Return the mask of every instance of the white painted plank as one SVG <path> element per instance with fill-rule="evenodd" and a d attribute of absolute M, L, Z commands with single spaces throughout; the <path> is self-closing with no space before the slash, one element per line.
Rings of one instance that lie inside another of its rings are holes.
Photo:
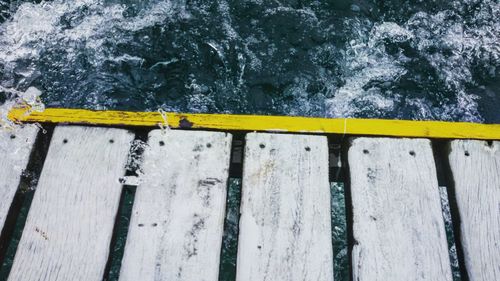
<path fill-rule="evenodd" d="M 197 280 L 218 281 L 219 261 L 222 239 L 231 144 L 232 136 L 228 133 L 172 130 L 164 134 L 159 130 L 154 130 L 149 134 L 148 147 L 144 155 L 144 159 L 142 180 L 137 189 L 120 276 L 121 281 L 152 280 Z"/>
<path fill-rule="evenodd" d="M 353 212 L 353 228 L 354 244 L 352 252 L 353 279 L 361 281 L 388 280 L 452 280 L 450 264 L 434 159 L 430 141 L 425 139 L 356 138 L 352 140 L 348 153 L 350 176 L 350 184 Z"/>
<path fill-rule="evenodd" d="M 244 161 L 242 198 L 237 265 L 237 281 L 256 280 L 333 280 L 333 266 L 331 232 L 330 196 L 328 169 L 328 150 L 326 137 L 317 136 L 271 134 L 252 133 L 247 135 Z"/>
<path fill-rule="evenodd" d="M 113 227 L 119 204 L 122 187 L 118 179 L 124 175 L 129 149 L 134 136 L 131 132 L 120 129 L 67 126 L 57 126 L 54 132 L 46 159 L 12 268 L 9 279 L 13 281 L 50 280 L 50 281 L 65 280 L 97 281 L 102 279 L 108 256 Z"/>
<path fill-rule="evenodd" d="M 0 211 L 0 233 L 3 228 L 10 207 L 20 182 L 21 176 L 28 163 L 35 140 L 38 132 L 38 128 L 34 126 L 28 125 L 23 128 L 17 128 L 13 131 L 9 131 L 0 127 Z"/>
<path fill-rule="evenodd" d="M 449 160 L 455 187 L 455 191 L 460 220 L 460 230 L 466 268 L 470 281 L 479 281 L 500 280 L 500 142 L 494 142 L 489 145 L 485 141 L 457 140 L 451 142 Z"/>

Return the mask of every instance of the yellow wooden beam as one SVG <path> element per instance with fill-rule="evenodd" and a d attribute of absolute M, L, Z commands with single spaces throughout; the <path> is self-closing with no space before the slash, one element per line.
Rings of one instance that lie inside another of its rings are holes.
<path fill-rule="evenodd" d="M 198 114 L 166 113 L 168 124 L 172 128 L 212 129 L 224 131 L 228 130 L 312 133 L 380 136 L 468 139 L 500 140 L 500 124 L 485 124 L 458 122 L 396 120 L 366 119 L 339 119 L 280 116 L 243 115 L 217 114 Z M 157 126 L 164 123 L 164 119 L 159 112 L 98 111 L 79 109 L 49 108 L 42 112 L 31 111 L 27 108 L 14 108 L 9 113 L 9 118 L 15 122 L 26 122 L 80 124 L 107 125 L 138 126 Z"/>

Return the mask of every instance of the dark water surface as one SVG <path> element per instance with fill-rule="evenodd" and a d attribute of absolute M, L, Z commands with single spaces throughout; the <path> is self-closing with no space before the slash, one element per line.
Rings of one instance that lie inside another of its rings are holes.
<path fill-rule="evenodd" d="M 167 111 L 250 113 L 338 117 L 369 117 L 500 122 L 499 66 L 500 62 L 500 5 L 498 0 L 427 1 L 423 0 L 326 0 L 322 1 L 208 0 L 70 0 L 36 1 L 0 0 L 0 85 L 5 89 L 26 90 L 30 85 L 39 89 L 46 104 L 53 107 L 79 107 L 99 109 L 155 110 L 162 108 Z"/>

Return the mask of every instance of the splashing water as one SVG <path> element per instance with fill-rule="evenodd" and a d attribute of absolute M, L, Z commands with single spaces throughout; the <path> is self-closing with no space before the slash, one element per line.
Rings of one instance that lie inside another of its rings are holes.
<path fill-rule="evenodd" d="M 159 108 L 173 111 L 251 113 L 339 117 L 369 117 L 499 122 L 498 67 L 500 63 L 500 5 L 497 0 L 427 1 L 406 0 L 402 1 L 359 0 L 353 1 L 275 1 L 249 0 L 229 1 L 91 0 L 54 0 L 50 1 L 13 1 L 0 5 L 0 64 L 0 85 L 5 89 L 23 91 L 33 86 L 43 92 L 42 99 L 49 107 L 78 107 L 100 109 L 155 110 Z"/>

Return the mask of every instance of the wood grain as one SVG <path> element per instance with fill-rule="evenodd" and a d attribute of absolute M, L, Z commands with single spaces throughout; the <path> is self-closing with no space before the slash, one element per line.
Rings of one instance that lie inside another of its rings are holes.
<path fill-rule="evenodd" d="M 111 237 L 120 199 L 121 189 L 119 178 L 124 175 L 129 148 L 134 135 L 128 131 L 119 129 L 88 127 L 58 126 L 54 132 L 45 162 L 8 280 L 38 281 L 43 280 L 51 281 L 66 280 L 98 281 L 102 280 L 108 256 Z"/>
<path fill-rule="evenodd" d="M 120 277 L 120 281 L 153 280 L 171 280 L 218 281 L 219 261 L 222 240 L 231 144 L 231 135 L 226 133 L 194 131 L 180 131 L 172 130 L 164 134 L 159 130 L 155 130 L 150 133 L 148 142 L 149 148 L 145 151 L 142 180 L 137 189 Z"/>
<path fill-rule="evenodd" d="M 353 214 L 353 229 L 354 245 L 352 251 L 352 259 L 353 279 L 361 281 L 416 280 L 452 280 L 444 223 L 441 208 L 436 171 L 430 140 L 420 139 L 357 138 L 352 141 L 348 153 Z"/>
<path fill-rule="evenodd" d="M 0 233 L 3 228 L 8 212 L 20 183 L 21 176 L 27 165 L 39 129 L 33 125 L 29 125 L 22 128 L 18 128 L 12 131 L 3 130 L 0 126 Z"/>
<path fill-rule="evenodd" d="M 244 161 L 242 198 L 237 265 L 237 281 L 257 280 L 333 280 L 333 268 L 330 207 L 330 192 L 328 178 L 328 150 L 326 137 L 314 136 L 271 134 L 252 133 L 247 135 Z"/>
<path fill-rule="evenodd" d="M 479 281 L 500 280 L 500 142 L 493 142 L 489 144 L 483 141 L 458 140 L 450 142 L 450 149 L 449 160 L 453 178 L 456 198 L 460 219 L 460 233 L 467 273 L 470 281 Z"/>

